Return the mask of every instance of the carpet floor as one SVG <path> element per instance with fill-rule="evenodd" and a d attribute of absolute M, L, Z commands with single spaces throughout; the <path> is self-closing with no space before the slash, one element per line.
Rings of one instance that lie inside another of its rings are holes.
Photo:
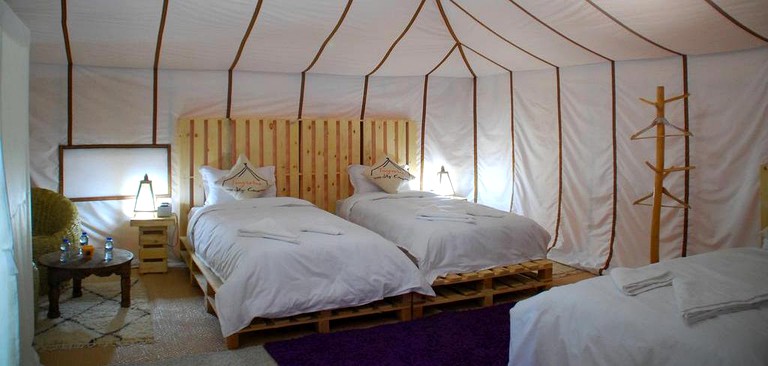
<path fill-rule="evenodd" d="M 61 316 L 54 319 L 47 319 L 48 302 L 47 297 L 41 300 L 41 305 L 38 312 L 34 345 L 38 351 L 44 351 L 113 345 L 118 346 L 141 343 L 152 343 L 154 340 L 152 318 L 145 289 L 138 279 L 133 279 L 131 286 L 131 306 L 125 309 L 120 306 L 121 300 L 120 283 L 119 279 L 115 281 L 90 283 L 83 284 L 81 297 L 73 298 L 71 287 L 63 291 L 59 301 Z"/>
<path fill-rule="evenodd" d="M 364 329 L 358 329 L 325 334 L 314 334 L 291 340 L 267 343 L 264 347 L 280 366 L 302 365 L 370 365 L 488 365 L 506 365 L 508 360 L 509 330 L 509 310 L 514 304 L 500 304 L 492 307 L 474 310 L 458 311 L 448 311 L 421 319 L 408 322 L 390 324 Z"/>

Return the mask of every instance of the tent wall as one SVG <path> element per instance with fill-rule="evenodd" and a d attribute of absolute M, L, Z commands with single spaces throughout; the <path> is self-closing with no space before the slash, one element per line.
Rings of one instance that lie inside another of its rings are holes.
<path fill-rule="evenodd" d="M 643 161 L 653 160 L 654 140 L 630 141 L 628 136 L 652 122 L 654 109 L 639 102 L 638 97 L 653 98 L 657 85 L 665 85 L 668 97 L 682 93 L 684 85 L 683 60 L 679 56 L 665 59 L 615 62 L 615 80 L 609 63 L 478 77 L 477 86 L 477 132 L 473 124 L 473 79 L 429 76 L 424 104 L 424 77 L 370 77 L 365 106 L 365 118 L 407 118 L 420 123 L 425 104 L 424 189 L 430 189 L 441 164 L 450 172 L 457 194 L 473 199 L 475 189 L 481 203 L 533 217 L 557 238 L 549 257 L 596 271 L 604 266 L 613 245 L 612 265 L 636 266 L 647 263 L 650 210 L 631 203 L 652 189 L 652 174 Z M 768 67 L 768 47 L 744 51 L 687 58 L 687 74 L 690 96 L 689 123 L 694 136 L 690 140 L 690 161 L 698 168 L 691 173 L 688 250 L 689 254 L 722 247 L 758 245 L 757 166 L 768 159 L 768 137 L 765 126 Z M 73 85 L 73 140 L 78 143 L 149 143 L 152 137 L 152 72 L 142 70 L 75 66 Z M 67 123 L 66 66 L 33 64 L 31 86 L 31 148 L 33 185 L 56 189 L 58 182 L 57 145 L 66 143 Z M 227 101 L 227 71 L 160 70 L 158 82 L 158 143 L 172 143 L 175 121 L 180 117 L 225 116 Z M 301 75 L 234 71 L 231 116 L 262 116 L 296 118 L 301 97 Z M 303 116 L 358 117 L 363 109 L 364 77 L 306 74 Z M 98 243 L 109 233 L 117 237 L 118 245 L 134 249 L 136 233 L 126 225 L 132 202 L 124 201 L 78 202 L 86 228 L 96 234 Z M 683 210 L 664 209 L 662 229 L 662 258 L 682 255 Z M 686 153 L 683 139 L 670 139 L 667 146 L 667 165 L 682 165 Z M 681 127 L 685 116 L 683 102 L 671 103 L 666 114 L 671 122 Z M 685 186 L 682 172 L 669 176 L 666 185 L 673 194 L 683 197 Z M 616 136 L 616 211 L 613 207 L 613 132 Z M 477 133 L 477 171 L 474 166 L 475 148 L 472 136 Z M 94 168 L 95 182 L 110 177 L 100 177 Z M 478 175 L 478 188 L 473 185 L 475 170 Z M 614 132 L 613 94 L 616 101 Z M 562 147 L 562 182 L 559 152 Z"/>
<path fill-rule="evenodd" d="M 4 319 L 0 323 L 0 364 L 38 365 L 38 358 L 32 346 L 34 334 L 35 303 L 33 293 L 33 268 L 29 164 L 30 154 L 28 148 L 30 139 L 29 124 L 29 60 L 30 34 L 28 29 L 7 5 L 4 1 L 0 1 L 0 76 L 0 135 L 2 149 L 0 174 L 2 193 L 1 206 L 3 240 L 0 246 L 0 308 Z"/>

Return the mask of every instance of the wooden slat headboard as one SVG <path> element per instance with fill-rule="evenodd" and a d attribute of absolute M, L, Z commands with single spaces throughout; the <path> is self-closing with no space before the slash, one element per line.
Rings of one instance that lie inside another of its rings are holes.
<path fill-rule="evenodd" d="M 277 194 L 305 199 L 326 210 L 334 213 L 337 200 L 346 198 L 353 193 L 346 171 L 348 165 L 362 163 L 369 166 L 385 155 L 389 155 L 402 164 L 409 164 L 412 172 L 417 172 L 415 124 L 407 120 L 354 120 L 333 118 L 293 120 L 258 118 L 259 117 L 230 120 L 223 118 L 195 119 L 183 119 L 178 121 L 175 149 L 179 157 L 180 211 L 181 230 L 185 232 L 189 209 L 194 206 L 202 206 L 204 201 L 202 182 L 199 169 L 204 164 L 221 169 L 229 169 L 242 152 L 257 166 L 275 165 Z"/>

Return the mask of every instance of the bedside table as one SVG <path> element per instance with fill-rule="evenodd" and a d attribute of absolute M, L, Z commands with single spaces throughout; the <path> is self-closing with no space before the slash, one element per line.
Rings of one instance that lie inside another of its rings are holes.
<path fill-rule="evenodd" d="M 174 212 L 170 217 L 158 217 L 154 214 L 146 215 L 138 215 L 130 220 L 130 227 L 139 227 L 139 273 L 167 273 L 167 251 L 166 246 L 169 240 L 168 232 L 171 227 L 177 226 L 177 217 Z"/>

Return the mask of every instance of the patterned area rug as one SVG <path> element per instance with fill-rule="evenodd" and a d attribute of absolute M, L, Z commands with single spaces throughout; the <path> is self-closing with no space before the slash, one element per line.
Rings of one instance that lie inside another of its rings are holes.
<path fill-rule="evenodd" d="M 100 346 L 121 345 L 154 342 L 152 318 L 145 289 L 137 278 L 132 278 L 131 305 L 128 309 L 120 307 L 121 296 L 119 278 L 111 278 L 107 281 L 83 281 L 82 287 L 83 297 L 72 298 L 71 287 L 61 292 L 60 305 L 61 318 L 47 319 L 48 302 L 46 296 L 40 298 L 40 309 L 37 320 L 34 346 L 39 351 L 43 351 Z"/>

